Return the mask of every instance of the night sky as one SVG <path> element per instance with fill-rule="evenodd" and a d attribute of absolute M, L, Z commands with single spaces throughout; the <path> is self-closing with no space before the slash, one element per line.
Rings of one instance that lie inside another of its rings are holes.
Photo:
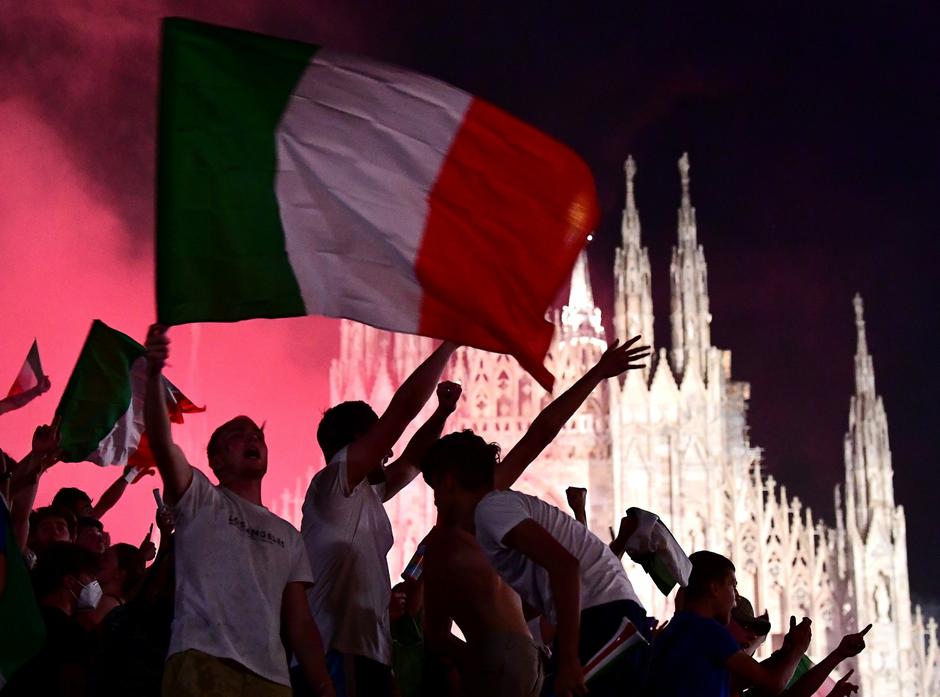
<path fill-rule="evenodd" d="M 932 3 L 817 7 L 818 3 L 697 3 L 679 4 L 597 3 L 299 2 L 215 3 L 129 2 L 7 3 L 0 11 L 0 106 L 20 109 L 51 134 L 78 172 L 79 187 L 115 217 L 124 236 L 117 255 L 127 264 L 148 265 L 151 252 L 157 37 L 161 15 L 186 16 L 358 52 L 425 72 L 481 96 L 569 144 L 586 159 L 596 177 L 604 218 L 589 252 L 595 293 L 609 327 L 611 270 L 623 203 L 623 161 L 630 152 L 637 159 L 637 202 L 653 268 L 657 345 L 668 340 L 668 265 L 679 201 L 678 156 L 688 150 L 699 235 L 708 263 L 714 344 L 733 351 L 733 376 L 751 383 L 751 441 L 764 449 L 764 467 L 825 519 L 832 522 L 832 487 L 843 479 L 842 443 L 853 385 L 854 322 L 851 300 L 856 290 L 863 295 L 878 390 L 884 397 L 894 458 L 896 501 L 906 507 L 913 600 L 936 601 L 940 558 L 935 549 L 939 450 L 935 396 L 940 395 L 938 304 L 940 125 L 940 13 Z M 22 128 L 11 145 L 24 168 L 36 154 Z M 8 157 L 1 172 L 7 182 L 19 175 Z M 0 224 L 0 240 L 21 233 Z M 19 292 L 8 276 L 3 294 Z M 48 204 L 36 190 L 36 209 Z"/>

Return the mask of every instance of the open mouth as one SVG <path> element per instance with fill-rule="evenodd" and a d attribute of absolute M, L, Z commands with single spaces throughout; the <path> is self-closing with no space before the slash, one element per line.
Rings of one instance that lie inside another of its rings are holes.
<path fill-rule="evenodd" d="M 258 448 L 250 447 L 244 451 L 244 456 L 247 460 L 249 458 L 256 459 L 260 459 L 260 451 Z"/>

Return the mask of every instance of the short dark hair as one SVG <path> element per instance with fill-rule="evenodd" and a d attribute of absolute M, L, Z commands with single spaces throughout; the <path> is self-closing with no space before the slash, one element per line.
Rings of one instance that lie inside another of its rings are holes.
<path fill-rule="evenodd" d="M 110 547 L 108 551 L 113 551 L 116 557 L 118 566 L 121 570 L 125 572 L 125 579 L 121 591 L 125 594 L 132 592 L 142 580 L 145 574 L 145 562 L 140 549 L 130 544 L 124 543 L 116 543 Z"/>
<path fill-rule="evenodd" d="M 64 519 L 69 530 L 70 535 L 74 535 L 76 528 L 76 520 L 74 516 L 70 511 L 61 509 L 51 505 L 45 507 L 41 507 L 30 512 L 29 517 L 29 524 L 30 530 L 36 529 L 44 520 L 57 518 Z"/>
<path fill-rule="evenodd" d="M 425 480 L 432 487 L 439 476 L 446 472 L 451 473 L 460 487 L 471 491 L 489 490 L 494 487 L 494 471 L 500 459 L 500 446 L 495 443 L 488 443 L 470 429 L 449 434 L 441 438 L 431 446 L 422 461 L 421 470 Z"/>
<path fill-rule="evenodd" d="M 88 516 L 84 516 L 78 519 L 76 527 L 76 533 L 80 528 L 87 527 L 92 527 L 97 528 L 100 532 L 104 533 L 104 527 L 100 520 L 96 518 Z"/>
<path fill-rule="evenodd" d="M 207 456 L 210 459 L 220 451 L 222 438 L 229 427 L 235 422 L 241 419 L 247 419 L 253 423 L 252 419 L 245 415 L 239 415 L 227 421 L 216 428 L 211 435 L 206 448 Z"/>
<path fill-rule="evenodd" d="M 367 431 L 378 419 L 377 413 L 366 402 L 356 400 L 343 402 L 328 409 L 324 412 L 317 429 L 316 437 L 327 463 L 341 450 Z"/>
<path fill-rule="evenodd" d="M 733 563 L 727 558 L 714 552 L 704 550 L 693 553 L 689 557 L 692 567 L 686 592 L 687 599 L 698 599 L 707 597 L 712 583 L 723 583 L 728 574 L 736 571 Z"/>
<path fill-rule="evenodd" d="M 36 567 L 32 573 L 32 580 L 35 593 L 37 598 L 41 598 L 59 589 L 62 585 L 66 576 L 78 577 L 82 572 L 94 577 L 98 567 L 98 556 L 77 544 L 66 542 L 57 542 L 50 545 L 39 559 Z"/>
<path fill-rule="evenodd" d="M 71 509 L 76 502 L 82 502 L 91 505 L 91 499 L 89 495 L 80 489 L 73 487 L 63 487 L 56 493 L 51 502 L 51 506 L 58 508 L 64 508 Z"/>

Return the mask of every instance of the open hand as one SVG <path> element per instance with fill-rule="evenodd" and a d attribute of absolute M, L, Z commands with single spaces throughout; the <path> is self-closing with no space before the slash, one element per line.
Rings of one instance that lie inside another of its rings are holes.
<path fill-rule="evenodd" d="M 650 346 L 633 346 L 642 338 L 638 335 L 621 345 L 619 339 L 610 344 L 593 369 L 598 376 L 602 379 L 613 377 L 628 371 L 642 368 L 646 366 L 645 360 L 650 354 Z"/>
<path fill-rule="evenodd" d="M 164 326 L 159 324 L 154 324 L 149 327 L 146 338 L 145 344 L 149 373 L 152 375 L 157 375 L 161 373 L 165 366 L 169 355 L 169 340 L 166 333 L 168 329 Z"/>
<path fill-rule="evenodd" d="M 457 403 L 461 395 L 462 389 L 461 385 L 450 381 L 444 381 L 437 386 L 437 396 L 439 404 L 439 408 L 449 413 L 453 413 L 456 409 Z"/>
<path fill-rule="evenodd" d="M 840 642 L 836 650 L 842 660 L 858 655 L 866 647 L 864 637 L 873 626 L 870 624 L 857 633 L 845 635 Z"/>

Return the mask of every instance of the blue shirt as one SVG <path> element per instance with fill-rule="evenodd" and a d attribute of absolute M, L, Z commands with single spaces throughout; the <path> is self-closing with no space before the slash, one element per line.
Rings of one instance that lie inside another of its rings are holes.
<path fill-rule="evenodd" d="M 730 676 L 725 664 L 730 657 L 739 651 L 740 647 L 725 627 L 714 620 L 705 618 L 690 612 L 680 612 L 675 615 L 653 644 L 647 682 L 647 694 L 651 697 L 728 697 L 730 693 Z"/>

